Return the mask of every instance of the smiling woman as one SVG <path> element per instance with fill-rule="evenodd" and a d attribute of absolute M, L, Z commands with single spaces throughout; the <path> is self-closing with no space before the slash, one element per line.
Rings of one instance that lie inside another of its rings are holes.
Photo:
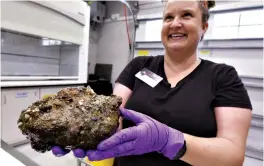
<path fill-rule="evenodd" d="M 198 3 L 193 1 L 188 1 L 184 3 L 180 1 L 175 1 L 171 0 L 166 3 L 163 18 L 162 37 L 162 41 L 166 51 L 171 52 L 175 51 L 180 50 L 186 45 L 188 45 L 184 48 L 192 48 L 191 52 L 196 48 L 200 40 L 202 39 L 208 28 L 208 24 L 207 22 L 209 18 L 209 14 L 208 10 L 215 5 L 215 1 L 199 1 Z M 181 40 L 181 42 L 177 41 Z"/>
<path fill-rule="evenodd" d="M 250 124 L 252 105 L 246 90 L 234 67 L 224 64 L 219 64 L 199 58 L 196 53 L 198 45 L 208 28 L 208 9 L 214 6 L 215 1 L 185 1 L 169 0 L 166 4 L 162 22 L 161 37 L 165 50 L 164 56 L 147 56 L 135 58 L 126 66 L 117 79 L 114 90 L 114 94 L 122 97 L 123 101 L 120 110 L 123 119 L 120 127 L 122 129 L 109 138 L 101 142 L 96 150 L 86 149 L 74 149 L 74 155 L 81 158 L 87 156 L 92 161 L 115 157 L 117 165 L 122 166 L 159 166 L 163 165 L 170 166 L 186 166 L 191 165 L 212 166 L 241 166 L 244 160 L 246 141 Z M 146 79 L 140 79 L 137 74 L 147 69 L 151 73 L 160 77 L 158 81 L 150 77 Z M 54 154 L 66 154 L 57 147 L 52 149 Z"/>

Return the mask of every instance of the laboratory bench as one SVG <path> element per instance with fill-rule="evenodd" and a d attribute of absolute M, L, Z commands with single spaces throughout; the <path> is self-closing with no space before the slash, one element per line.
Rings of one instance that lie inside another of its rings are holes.
<path fill-rule="evenodd" d="M 43 154 L 36 152 L 32 149 L 31 148 L 29 144 L 21 145 L 15 147 L 6 143 L 5 141 L 1 140 L 1 148 L 6 152 L 14 157 L 24 165 L 27 166 L 61 166 L 59 165 L 68 166 L 94 166 L 85 162 L 84 160 L 75 158 L 72 154 L 69 154 L 67 158 L 67 156 L 63 157 L 58 157 L 52 156 L 51 152 L 44 154 Z M 263 161 L 261 160 L 246 156 L 245 159 L 243 166 L 261 166 L 263 165 Z M 25 149 L 32 150 L 27 152 L 26 152 L 21 149 Z M 40 154 L 37 158 L 36 154 Z M 40 157 L 41 155 L 42 159 L 40 161 Z M 21 148 L 20 147 L 20 146 L 25 146 Z M 47 157 L 49 154 L 49 158 Z"/>
<path fill-rule="evenodd" d="M 53 157 L 51 152 L 49 152 L 45 154 L 39 153 L 30 148 L 30 144 L 26 143 L 27 144 L 16 146 L 10 145 L 5 142 L 6 141 L 1 140 L 1 148 L 6 152 L 15 158 L 20 162 L 21 162 L 21 165 L 30 166 L 61 166 L 59 165 L 68 166 L 91 166 L 83 160 L 75 158 L 72 154 L 69 154 L 69 156 L 67 156 L 59 158 L 54 156 Z M 23 147 L 21 148 L 20 146 L 21 146 Z"/>

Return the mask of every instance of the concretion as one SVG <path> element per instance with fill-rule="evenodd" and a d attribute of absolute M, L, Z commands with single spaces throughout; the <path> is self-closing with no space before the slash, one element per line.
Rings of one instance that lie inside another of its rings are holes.
<path fill-rule="evenodd" d="M 98 95 L 89 87 L 79 87 L 77 88 L 64 88 L 54 95 L 48 96 L 31 104 L 27 109 L 23 110 L 18 120 L 18 126 L 22 133 L 30 140 L 32 148 L 39 152 L 43 153 L 51 150 L 51 147 L 55 146 L 59 146 L 62 148 L 70 150 L 77 148 L 88 149 L 96 149 L 97 145 L 103 140 L 111 136 L 115 132 L 118 127 L 119 111 L 119 107 L 122 102 L 122 98 L 115 95 L 106 96 L 102 95 Z"/>

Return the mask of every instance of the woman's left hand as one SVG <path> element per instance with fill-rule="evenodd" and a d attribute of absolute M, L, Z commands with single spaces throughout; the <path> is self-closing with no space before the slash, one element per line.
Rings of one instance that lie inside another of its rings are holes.
<path fill-rule="evenodd" d="M 73 150 L 73 152 L 76 157 L 82 157 L 86 154 L 90 161 L 99 160 L 103 160 L 109 158 L 124 156 L 133 155 L 140 155 L 146 153 L 153 152 L 157 152 L 162 154 L 170 159 L 173 159 L 184 144 L 184 136 L 181 132 L 171 128 L 166 125 L 159 122 L 143 114 L 130 110 L 124 109 L 120 109 L 122 117 L 135 123 L 136 126 L 124 129 L 119 131 L 109 138 L 103 141 L 97 146 L 97 150 L 88 150 L 85 154 L 85 150 L 79 149 Z M 57 149 L 52 149 L 53 151 Z"/>

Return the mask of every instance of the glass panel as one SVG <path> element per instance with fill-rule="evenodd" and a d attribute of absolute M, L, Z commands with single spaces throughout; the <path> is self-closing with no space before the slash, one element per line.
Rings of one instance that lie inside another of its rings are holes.
<path fill-rule="evenodd" d="M 163 20 L 155 20 L 153 21 L 148 21 L 146 22 L 145 35 L 145 41 L 161 41 L 161 36 L 162 24 Z"/>
<path fill-rule="evenodd" d="M 241 25 L 254 25 L 259 24 L 259 25 L 263 24 L 263 11 L 261 10 L 251 10 L 249 11 L 245 11 L 241 12 L 240 26 Z"/>
<path fill-rule="evenodd" d="M 220 27 L 216 28 L 216 26 L 212 31 L 212 38 L 215 39 L 225 39 L 238 38 L 238 27 Z"/>
<path fill-rule="evenodd" d="M 232 13 L 216 14 L 214 16 L 214 21 L 212 26 L 214 27 L 225 26 L 235 26 L 239 25 L 239 19 L 240 15 L 237 11 L 236 13 Z"/>
<path fill-rule="evenodd" d="M 47 77 L 50 76 L 61 77 L 74 76 L 78 76 L 79 49 L 79 45 L 68 43 L 67 44 L 63 41 L 56 40 L 34 36 L 3 30 L 1 30 L 1 76 L 14 76 L 18 77 L 22 76 L 26 77 L 31 76 L 43 76 Z"/>
<path fill-rule="evenodd" d="M 236 12 L 220 14 L 216 14 L 212 15 L 213 21 L 209 25 L 211 28 L 208 29 L 208 33 L 206 36 L 207 40 L 208 38 L 215 39 L 220 39 L 241 38 L 254 38 L 263 37 L 261 30 L 261 26 L 259 25 L 263 25 L 263 19 L 261 19 L 263 12 L 263 11 L 258 9 L 256 10 L 251 10 Z M 242 26 L 239 28 L 237 27 Z"/>
<path fill-rule="evenodd" d="M 263 26 L 261 25 L 254 25 L 252 26 L 240 26 L 239 29 L 239 38 L 262 38 L 264 37 L 263 34 Z"/>

